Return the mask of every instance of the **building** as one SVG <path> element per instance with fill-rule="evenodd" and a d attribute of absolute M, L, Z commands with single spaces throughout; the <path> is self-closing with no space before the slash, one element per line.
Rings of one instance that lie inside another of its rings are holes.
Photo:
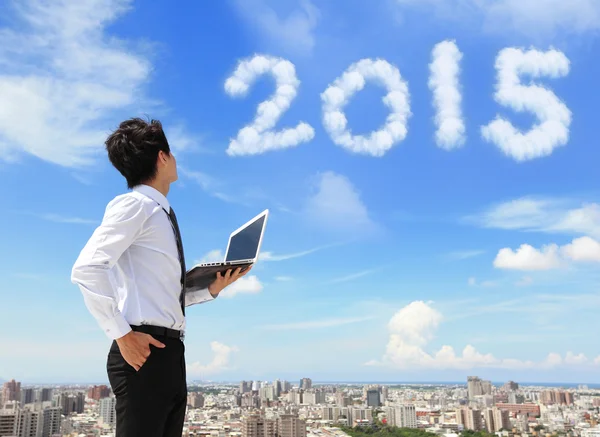
<path fill-rule="evenodd" d="M 302 378 L 300 382 L 300 388 L 306 390 L 311 389 L 312 387 L 312 380 L 309 378 Z"/>
<path fill-rule="evenodd" d="M 340 391 L 336 393 L 336 402 L 338 406 L 342 407 L 346 407 L 352 405 L 352 399 L 344 394 L 344 392 Z"/>
<path fill-rule="evenodd" d="M 481 380 L 479 377 L 473 376 L 469 376 L 467 380 L 468 399 L 471 400 L 478 396 L 487 395 L 491 395 L 493 387 L 490 381 Z"/>
<path fill-rule="evenodd" d="M 519 389 L 519 387 L 518 383 L 512 381 L 508 381 L 502 388 L 503 391 L 508 392 L 515 391 Z"/>
<path fill-rule="evenodd" d="M 276 437 L 276 421 L 269 419 L 267 419 L 259 415 L 252 415 L 245 417 L 242 421 L 242 437 Z"/>
<path fill-rule="evenodd" d="M 252 383 L 247 381 L 241 381 L 240 384 L 240 389 L 239 387 L 240 394 L 243 394 L 247 392 L 250 392 L 252 388 Z"/>
<path fill-rule="evenodd" d="M 204 399 L 205 401 L 203 394 L 198 392 L 192 392 L 188 394 L 188 400 L 187 402 L 189 407 L 194 408 L 202 408 L 204 405 Z"/>
<path fill-rule="evenodd" d="M 497 403 L 496 406 L 499 409 L 508 411 L 513 414 L 526 414 L 530 416 L 536 417 L 540 417 L 540 406 L 536 404 L 531 403 L 527 404 L 526 403 L 522 404 L 513 404 Z"/>
<path fill-rule="evenodd" d="M 322 420 L 333 421 L 331 422 L 336 422 L 338 421 L 341 414 L 341 408 L 339 407 L 333 407 L 327 406 L 322 408 L 322 415 L 321 413 Z"/>
<path fill-rule="evenodd" d="M 21 389 L 20 398 L 20 402 L 21 406 L 23 406 L 27 404 L 30 404 L 35 402 L 35 393 L 33 389 L 31 388 L 24 388 L 26 389 Z"/>
<path fill-rule="evenodd" d="M 0 436 L 16 436 L 18 435 L 17 431 L 18 417 L 19 416 L 18 411 L 14 411 L 4 410 L 0 409 Z"/>
<path fill-rule="evenodd" d="M 494 433 L 498 432 L 502 430 L 510 430 L 511 426 L 509 416 L 509 410 L 501 410 L 497 408 L 489 408 L 484 412 L 486 430 L 490 433 Z"/>
<path fill-rule="evenodd" d="M 65 393 L 61 393 L 58 401 L 63 410 L 63 415 L 67 416 L 68 415 L 74 413 L 80 414 L 84 412 L 85 406 L 85 394 L 82 392 L 73 394 Z"/>
<path fill-rule="evenodd" d="M 46 402 L 51 401 L 53 396 L 53 392 L 52 388 L 41 388 L 36 391 L 36 402 Z"/>
<path fill-rule="evenodd" d="M 380 391 L 377 389 L 371 389 L 367 391 L 366 401 L 367 399 L 367 406 L 372 407 L 377 407 L 381 405 L 380 398 Z"/>
<path fill-rule="evenodd" d="M 101 399 L 106 398 L 110 396 L 110 390 L 108 386 L 104 385 L 96 386 L 95 384 L 94 386 L 89 388 L 88 393 L 87 395 L 89 399 L 93 399 L 97 401 Z"/>
<path fill-rule="evenodd" d="M 116 409 L 115 411 L 116 403 L 116 397 L 108 397 L 100 400 L 100 416 L 103 424 L 109 425 L 113 427 L 116 426 Z"/>
<path fill-rule="evenodd" d="M 481 411 L 477 409 L 463 408 L 456 411 L 456 421 L 458 425 L 462 425 L 463 428 L 475 431 L 481 431 L 483 428 Z"/>
<path fill-rule="evenodd" d="M 61 434 L 62 408 L 60 407 L 44 408 L 41 415 L 43 416 L 42 423 L 42 437 L 50 437 Z"/>
<path fill-rule="evenodd" d="M 386 414 L 387 420 L 387 424 L 390 426 L 405 428 L 417 428 L 417 416 L 416 409 L 414 405 L 401 405 L 399 406 L 391 406 L 383 407 L 383 410 Z"/>
<path fill-rule="evenodd" d="M 283 414 L 278 417 L 277 422 L 276 433 L 276 437 L 306 437 L 307 433 L 306 428 L 306 422 L 298 418 L 298 416 L 291 414 Z"/>
<path fill-rule="evenodd" d="M 5 383 L 4 384 L 2 390 L 0 394 L 0 409 L 4 408 L 4 404 L 10 401 L 20 401 L 20 396 L 21 382 L 16 382 L 14 379 Z"/>

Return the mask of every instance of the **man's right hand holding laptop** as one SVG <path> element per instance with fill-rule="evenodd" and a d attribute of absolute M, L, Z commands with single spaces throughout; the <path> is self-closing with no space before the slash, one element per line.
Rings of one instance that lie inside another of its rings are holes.
<path fill-rule="evenodd" d="M 239 267 L 235 270 L 231 269 L 227 270 L 223 276 L 221 272 L 217 272 L 216 279 L 210 284 L 208 288 L 211 295 L 216 298 L 222 290 L 230 285 L 234 282 L 248 273 L 252 269 L 252 265 L 245 268 Z"/>

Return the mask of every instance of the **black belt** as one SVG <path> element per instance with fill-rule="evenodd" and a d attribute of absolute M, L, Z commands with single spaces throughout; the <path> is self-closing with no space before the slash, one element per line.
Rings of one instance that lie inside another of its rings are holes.
<path fill-rule="evenodd" d="M 184 340 L 184 331 L 177 330 L 169 328 L 151 325 L 144 325 L 138 326 L 132 325 L 131 327 L 133 331 L 142 332 L 154 336 L 160 336 Z"/>

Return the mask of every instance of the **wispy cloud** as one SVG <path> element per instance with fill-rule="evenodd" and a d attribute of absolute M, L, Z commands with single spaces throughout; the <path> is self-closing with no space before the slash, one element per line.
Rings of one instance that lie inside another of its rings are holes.
<path fill-rule="evenodd" d="M 331 284 L 336 283 L 346 282 L 354 280 L 374 273 L 382 269 L 379 268 L 377 269 L 370 269 L 361 271 L 345 276 L 337 278 L 334 279 L 327 282 L 327 283 Z"/>
<path fill-rule="evenodd" d="M 282 282 L 286 282 L 293 281 L 293 277 L 287 276 L 276 276 L 274 279 L 277 281 Z"/>
<path fill-rule="evenodd" d="M 15 213 L 28 215 L 43 220 L 56 223 L 70 224 L 93 225 L 97 225 L 99 224 L 98 220 L 87 219 L 74 216 L 65 216 L 57 214 L 51 213 L 38 213 L 26 211 L 15 211 Z"/>
<path fill-rule="evenodd" d="M 511 36 L 515 34 L 527 36 L 536 40 L 551 39 L 557 34 L 566 35 L 579 35 L 600 30 L 600 4 L 594 0 L 573 0 L 566 2 L 559 0 L 449 0 L 445 1 L 431 0 L 396 0 L 399 5 L 423 8 L 433 16 L 439 19 L 450 20 L 463 25 L 467 22 L 470 27 L 490 33 Z"/>
<path fill-rule="evenodd" d="M 459 251 L 451 252 L 446 255 L 446 258 L 450 260 L 463 260 L 480 256 L 486 253 L 485 252 L 484 250 L 466 250 L 464 251 Z"/>
<path fill-rule="evenodd" d="M 214 197 L 229 203 L 240 204 L 244 206 L 250 206 L 245 200 L 243 195 L 238 193 L 236 196 L 227 194 L 223 191 L 223 183 L 219 180 L 203 172 L 191 170 L 181 165 L 178 167 L 178 171 L 184 177 L 193 181 L 198 184 L 203 191 L 210 196 Z"/>
<path fill-rule="evenodd" d="M 532 232 L 559 233 L 573 235 L 589 235 L 596 238 L 600 238 L 600 203 L 582 203 L 573 199 L 559 198 L 544 198 L 531 196 L 508 201 L 493 205 L 480 213 L 464 217 L 462 221 L 467 224 L 473 224 L 486 228 L 527 231 Z"/>
<path fill-rule="evenodd" d="M 259 255 L 259 259 L 263 261 L 283 261 L 306 256 L 322 250 L 334 247 L 340 245 L 341 243 L 332 244 L 320 246 L 310 249 L 298 252 L 278 255 L 271 252 L 263 252 Z"/>
<path fill-rule="evenodd" d="M 320 17 L 319 9 L 309 0 L 301 0 L 298 7 L 293 9 L 289 15 L 284 16 L 276 11 L 275 7 L 280 1 L 258 0 L 235 0 L 235 4 L 240 15 L 261 37 L 263 44 L 281 49 L 293 54 L 307 55 L 311 53 L 316 43 L 315 30 Z"/>
<path fill-rule="evenodd" d="M 146 57 L 125 41 L 106 33 L 106 28 L 130 8 L 130 0 L 84 0 L 73 2 L 66 0 L 49 3 L 42 0 L 25 0 L 21 2 L 9 2 L 5 11 L 5 23 L 14 23 L 13 27 L 4 27 L 0 33 L 0 63 L 3 73 L 0 77 L 0 93 L 3 97 L 4 110 L 0 112 L 0 156 L 14 158 L 24 152 L 53 163 L 70 167 L 82 167 L 93 163 L 109 127 L 123 110 L 131 111 L 144 97 L 143 87 L 149 79 L 151 66 Z"/>
<path fill-rule="evenodd" d="M 359 192 L 347 177 L 329 171 L 317 175 L 313 180 L 313 190 L 305 205 L 304 214 L 310 222 L 322 228 L 339 233 L 351 233 L 354 237 L 372 234 L 381 231 L 381 227 L 373 221 L 366 206 L 363 201 Z"/>
<path fill-rule="evenodd" d="M 374 319 L 373 315 L 364 317 L 346 318 L 333 318 L 320 320 L 306 321 L 301 322 L 280 324 L 265 325 L 261 328 L 268 330 L 301 330 L 325 328 L 335 327 L 340 326 L 357 323 L 360 323 Z"/>

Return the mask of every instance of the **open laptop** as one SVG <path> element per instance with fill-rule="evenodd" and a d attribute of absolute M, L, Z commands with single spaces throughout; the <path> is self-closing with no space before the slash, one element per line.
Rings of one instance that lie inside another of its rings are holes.
<path fill-rule="evenodd" d="M 224 261 L 198 264 L 189 269 L 186 274 L 186 291 L 192 291 L 202 289 L 208 287 L 216 278 L 217 272 L 225 273 L 229 269 L 236 270 L 239 266 L 243 270 L 257 261 L 269 212 L 268 208 L 230 234 Z"/>

